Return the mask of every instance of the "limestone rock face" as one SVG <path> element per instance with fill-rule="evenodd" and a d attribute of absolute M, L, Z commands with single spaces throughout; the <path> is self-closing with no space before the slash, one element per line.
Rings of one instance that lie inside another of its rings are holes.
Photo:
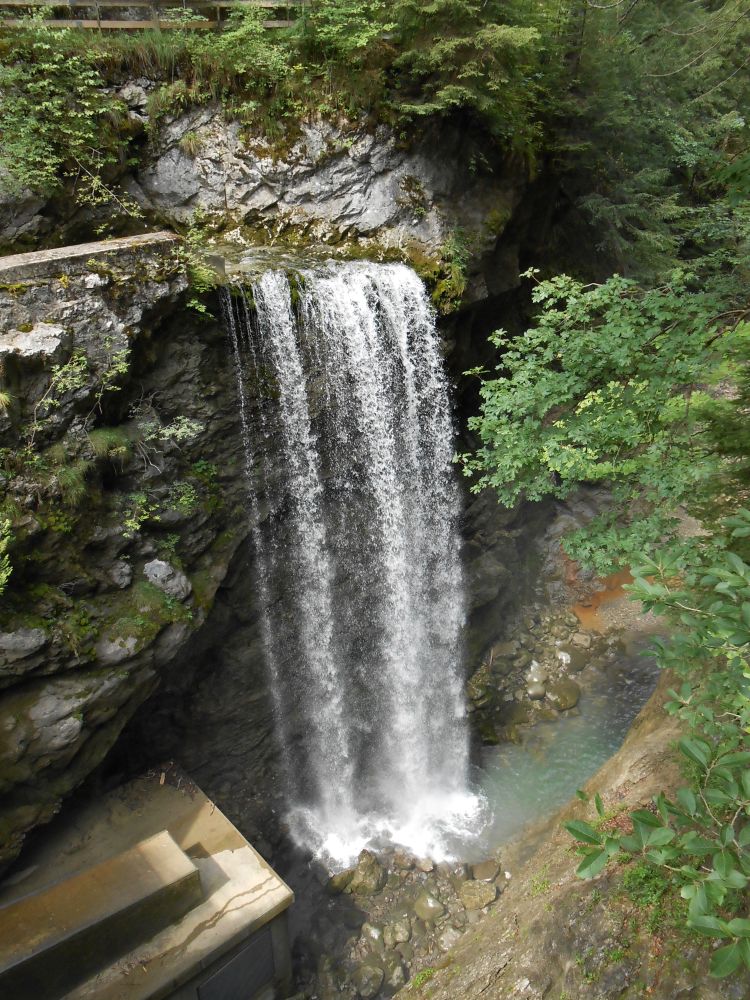
<path fill-rule="evenodd" d="M 439 249 L 457 225 L 475 234 L 488 249 L 494 245 L 497 234 L 487 223 L 488 217 L 508 219 L 517 202 L 521 185 L 518 177 L 476 178 L 468 171 L 461 133 L 440 132 L 440 156 L 435 156 L 435 136 L 413 149 L 404 150 L 393 132 L 383 125 L 372 132 L 362 126 L 343 130 L 329 122 L 302 122 L 300 140 L 280 155 L 266 139 L 244 140 L 240 123 L 226 121 L 216 107 L 209 107 L 190 112 L 168 123 L 157 135 L 155 155 L 149 165 L 139 173 L 133 195 L 175 221 L 185 222 L 199 209 L 207 214 L 229 215 L 245 226 L 273 222 L 274 226 L 314 227 L 323 238 L 336 234 L 376 239 L 381 246 L 402 246 L 409 240 L 433 252 Z M 194 137 L 195 155 L 186 154 L 179 142 L 188 132 Z"/>
<path fill-rule="evenodd" d="M 0 446 L 13 451 L 32 437 L 35 449 L 47 455 L 51 473 L 39 480 L 32 469 L 10 470 L 1 477 L 5 497 L 14 511 L 11 582 L 0 618 L 0 868 L 16 855 L 26 831 L 52 817 L 62 801 L 106 756 L 142 702 L 174 672 L 193 678 L 187 649 L 225 575 L 244 531 L 228 536 L 232 504 L 245 494 L 239 474 L 226 485 L 226 501 L 211 512 L 198 511 L 178 531 L 157 521 L 137 520 L 128 528 L 134 496 L 146 496 L 154 514 L 168 506 L 173 482 L 188 479 L 192 463 L 199 459 L 231 468 L 237 437 L 233 408 L 232 373 L 221 326 L 205 326 L 198 338 L 181 310 L 186 282 L 168 250 L 145 247 L 87 258 L 39 260 L 30 272 L 6 273 L 0 295 L 0 351 L 13 402 L 0 416 Z M 132 414 L 146 399 L 153 400 L 143 418 L 155 429 L 180 413 L 200 427 L 200 444 L 172 448 L 166 440 L 142 445 Z M 57 394 L 50 410 L 37 409 L 49 390 L 52 366 L 65 365 L 73 357 L 83 358 L 67 391 Z M 97 493 L 97 502 L 65 500 L 66 471 L 80 466 L 85 490 Z M 180 554 L 182 570 L 158 554 L 168 530 Z M 113 356 L 122 359 L 116 391 L 107 393 Z M 253 692 L 258 716 L 266 716 L 262 683 Z M 193 595 L 193 575 L 200 583 L 200 604 Z M 259 724 L 251 739 L 267 731 Z"/>

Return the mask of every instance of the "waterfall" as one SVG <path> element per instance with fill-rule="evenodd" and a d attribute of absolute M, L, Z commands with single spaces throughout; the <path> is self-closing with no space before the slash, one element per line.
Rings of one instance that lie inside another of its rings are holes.
<path fill-rule="evenodd" d="M 449 394 L 431 305 L 416 274 L 403 264 L 333 263 L 293 272 L 270 270 L 248 285 L 225 290 L 224 306 L 234 355 L 265 646 L 287 773 L 292 834 L 331 862 L 348 864 L 365 844 L 394 843 L 435 858 L 451 856 L 451 845 L 471 832 L 481 803 L 468 790 L 468 741 L 461 668 L 464 603 L 457 520 L 461 505 L 452 469 L 453 439 Z"/>

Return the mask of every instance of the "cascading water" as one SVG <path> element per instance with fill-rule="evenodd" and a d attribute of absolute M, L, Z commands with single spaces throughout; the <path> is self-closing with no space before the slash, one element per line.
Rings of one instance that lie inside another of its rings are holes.
<path fill-rule="evenodd" d="M 468 791 L 468 737 L 462 688 L 460 640 L 464 609 L 457 523 L 459 500 L 451 466 L 453 439 L 449 397 L 432 310 L 419 278 L 407 266 L 332 262 L 320 268 L 293 272 L 269 271 L 250 284 L 225 292 L 225 309 L 234 351 L 257 564 L 259 598 L 264 608 L 264 635 L 290 789 L 292 834 L 328 860 L 346 864 L 368 843 L 398 843 L 421 855 L 443 858 L 480 823 L 481 802 Z M 271 469 L 256 468 L 261 456 L 273 448 L 277 457 Z"/>

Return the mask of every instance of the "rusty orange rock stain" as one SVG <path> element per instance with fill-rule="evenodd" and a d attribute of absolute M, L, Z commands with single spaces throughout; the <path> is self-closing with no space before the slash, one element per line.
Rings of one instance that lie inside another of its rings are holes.
<path fill-rule="evenodd" d="M 624 586 L 633 582 L 633 577 L 628 569 L 617 572 L 599 581 L 600 589 L 573 605 L 572 610 L 578 618 L 582 628 L 591 631 L 604 632 L 606 627 L 599 614 L 599 610 L 602 606 L 613 602 L 625 595 Z"/>

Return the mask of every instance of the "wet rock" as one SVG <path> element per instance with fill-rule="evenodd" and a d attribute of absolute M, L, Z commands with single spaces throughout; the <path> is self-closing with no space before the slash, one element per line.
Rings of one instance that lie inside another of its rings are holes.
<path fill-rule="evenodd" d="M 581 648 L 566 644 L 560 646 L 557 652 L 558 657 L 566 668 L 569 673 L 578 673 L 583 670 L 590 661 L 589 654 Z"/>
<path fill-rule="evenodd" d="M 401 955 L 393 951 L 389 951 L 384 954 L 382 961 L 384 975 L 383 984 L 392 989 L 397 989 L 406 984 L 406 975 L 403 964 Z"/>
<path fill-rule="evenodd" d="M 424 873 L 431 873 L 434 869 L 434 863 L 430 858 L 426 858 L 416 860 L 416 866 L 418 870 Z"/>
<path fill-rule="evenodd" d="M 357 895 L 374 895 L 384 887 L 387 879 L 387 872 L 371 852 L 364 850 L 359 855 L 357 866 L 346 890 Z"/>
<path fill-rule="evenodd" d="M 580 700 L 581 690 L 580 686 L 574 681 L 569 678 L 563 678 L 549 685 L 547 692 L 547 697 L 558 710 L 565 711 L 575 707 Z"/>
<path fill-rule="evenodd" d="M 438 938 L 438 943 L 441 949 L 445 951 L 450 950 L 460 939 L 462 935 L 460 931 L 452 927 L 446 927 L 441 933 Z"/>
<path fill-rule="evenodd" d="M 355 869 L 351 868 L 335 874 L 328 879 L 326 886 L 326 891 L 331 895 L 336 895 L 345 891 L 350 884 L 355 874 Z"/>
<path fill-rule="evenodd" d="M 407 942 L 401 942 L 396 946 L 396 950 L 402 957 L 408 966 L 412 961 L 414 956 L 414 949 L 411 943 Z"/>
<path fill-rule="evenodd" d="M 392 859 L 392 866 L 395 870 L 402 871 L 408 871 L 414 868 L 415 860 L 413 856 L 402 850 L 399 849 L 394 852 Z"/>
<path fill-rule="evenodd" d="M 548 673 L 535 661 L 533 661 L 531 666 L 527 675 L 527 680 L 532 683 L 537 683 L 544 684 L 548 679 Z"/>
<path fill-rule="evenodd" d="M 426 922 L 433 921 L 439 918 L 445 912 L 445 908 L 442 903 L 433 896 L 427 893 L 422 893 L 416 899 L 414 905 L 414 910 L 417 916 L 422 920 Z"/>
<path fill-rule="evenodd" d="M 500 871 L 500 865 L 496 860 L 490 859 L 477 864 L 473 865 L 471 871 L 473 880 L 491 882 L 496 879 Z"/>
<path fill-rule="evenodd" d="M 488 663 L 484 663 L 472 676 L 467 683 L 466 689 L 468 700 L 476 707 L 480 707 L 489 703 L 494 690 L 494 686 L 492 677 Z"/>
<path fill-rule="evenodd" d="M 373 964 L 365 963 L 357 968 L 351 977 L 352 984 L 357 992 L 357 995 L 365 1000 L 369 1000 L 377 995 L 383 983 L 385 974 L 383 969 Z"/>
<path fill-rule="evenodd" d="M 499 657 L 503 658 L 512 657 L 518 655 L 520 648 L 520 644 L 515 640 L 495 644 L 492 648 L 491 653 L 493 660 Z"/>
<path fill-rule="evenodd" d="M 467 910 L 478 910 L 483 908 L 493 902 L 497 897 L 497 889 L 495 885 L 489 882 L 474 881 L 465 882 L 458 891 L 462 902 Z"/>
<path fill-rule="evenodd" d="M 513 666 L 517 669 L 524 669 L 530 666 L 532 662 L 532 654 L 529 652 L 523 652 L 516 657 L 513 661 Z"/>
<path fill-rule="evenodd" d="M 380 951 L 384 950 L 384 941 L 383 928 L 376 924 L 366 922 L 361 926 L 360 939 L 365 946 L 373 950 Z"/>
<path fill-rule="evenodd" d="M 528 685 L 527 690 L 528 697 L 533 700 L 540 700 L 544 699 L 546 692 L 544 684 L 536 682 L 533 682 Z"/>
<path fill-rule="evenodd" d="M 580 631 L 573 634 L 570 640 L 572 644 L 580 648 L 587 649 L 591 648 L 592 640 L 589 634 Z"/>
<path fill-rule="evenodd" d="M 164 560 L 156 559 L 145 564 L 143 572 L 148 581 L 168 595 L 178 600 L 184 600 L 191 594 L 192 587 L 188 578 L 182 571 L 177 569 Z"/>
<path fill-rule="evenodd" d="M 409 921 L 405 916 L 403 918 L 388 924 L 383 928 L 383 940 L 386 948 L 392 950 L 400 943 L 409 941 L 411 937 L 411 929 Z"/>

